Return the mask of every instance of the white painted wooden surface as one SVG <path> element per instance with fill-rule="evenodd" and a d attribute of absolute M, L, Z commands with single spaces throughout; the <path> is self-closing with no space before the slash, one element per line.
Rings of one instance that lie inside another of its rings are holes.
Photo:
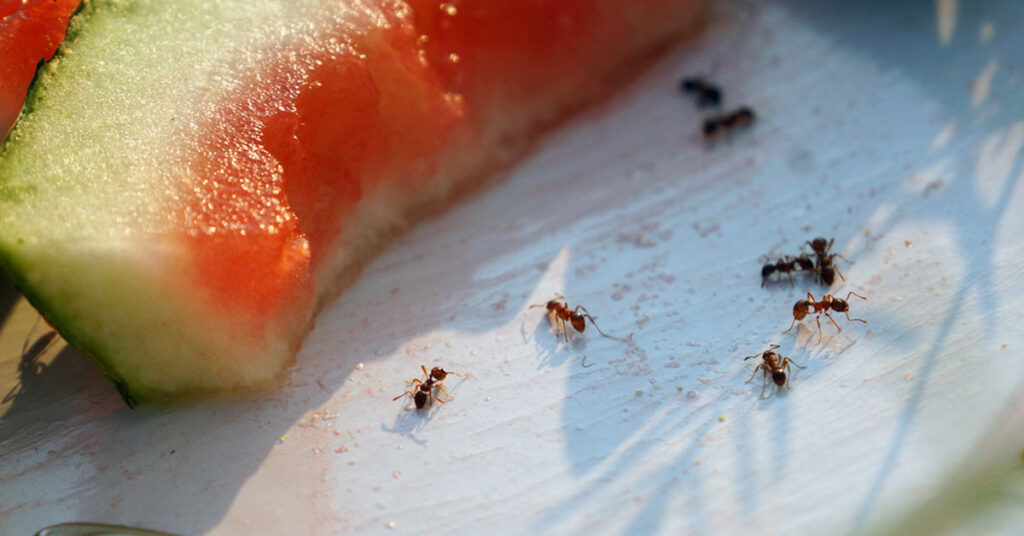
<path fill-rule="evenodd" d="M 1019 4 L 868 2 L 845 8 L 808 1 L 719 7 L 707 36 L 671 54 L 612 100 L 567 124 L 500 183 L 404 236 L 369 267 L 351 290 L 321 315 L 288 382 L 276 391 L 196 403 L 186 407 L 127 410 L 107 382 L 75 351 L 48 342 L 29 307 L 7 287 L 0 346 L 0 534 L 29 534 L 49 524 L 77 519 L 128 524 L 186 534 L 684 534 L 855 534 L 921 503 L 973 464 L 1003 463 L 1023 446 L 1022 265 L 1024 254 L 1024 28 Z M 820 345 L 811 320 L 785 335 L 793 302 L 820 288 L 806 280 L 760 288 L 759 257 L 792 252 L 815 235 L 835 237 L 847 281 L 831 293 L 861 292 L 869 301 L 852 300 L 852 314 L 869 322 L 826 324 Z M 701 116 L 675 89 L 679 76 L 703 72 L 722 84 L 729 104 L 750 103 L 762 118 L 751 132 L 709 147 L 698 134 Z M 626 343 L 588 334 L 566 347 L 550 332 L 540 309 L 527 309 L 559 292 L 589 308 L 603 328 Z M 391 400 L 423 364 L 471 373 L 446 382 L 456 399 L 422 416 Z M 754 365 L 741 359 L 772 344 L 801 364 L 790 391 L 759 399 L 760 377 L 745 385 Z M 1010 534 L 1024 522 L 1017 495 L 970 526 Z"/>

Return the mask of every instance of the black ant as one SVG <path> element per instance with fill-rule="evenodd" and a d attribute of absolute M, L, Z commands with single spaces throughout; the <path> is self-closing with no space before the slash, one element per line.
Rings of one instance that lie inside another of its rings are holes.
<path fill-rule="evenodd" d="M 821 301 L 816 301 L 812 293 L 808 292 L 808 299 L 796 302 L 793 307 L 793 315 L 794 319 L 789 328 L 782 333 L 785 333 L 791 330 L 799 320 L 800 321 L 809 314 L 817 314 L 816 320 L 819 332 L 819 343 L 822 339 L 822 332 L 820 322 L 820 318 L 823 313 L 841 332 L 841 328 L 829 313 L 830 309 L 836 312 L 844 312 L 848 321 L 856 321 L 867 323 L 867 321 L 859 318 L 850 318 L 849 313 L 849 305 L 848 300 L 851 295 L 867 300 L 867 298 L 851 291 L 847 295 L 846 299 L 840 299 L 830 295 L 824 295 Z"/>
<path fill-rule="evenodd" d="M 810 271 L 814 271 L 814 263 L 809 256 L 804 255 L 799 257 L 784 256 L 773 263 L 770 262 L 763 265 L 761 273 L 762 277 L 762 288 L 766 283 L 773 273 L 787 274 L 791 284 L 793 282 L 792 273 L 799 270 Z"/>
<path fill-rule="evenodd" d="M 844 282 L 845 278 L 833 261 L 837 256 L 847 262 L 850 261 L 840 254 L 829 252 L 834 243 L 834 239 L 827 240 L 821 236 L 810 241 L 806 242 L 811 248 L 816 256 L 815 271 L 820 282 L 826 285 L 831 286 L 834 282 L 835 275 L 838 274 Z"/>
<path fill-rule="evenodd" d="M 560 329 L 568 344 L 569 338 L 568 324 L 579 333 L 583 333 L 586 327 L 586 320 L 588 320 L 601 335 L 610 338 L 614 338 L 603 332 L 597 325 L 594 319 L 586 308 L 581 305 L 577 305 L 575 309 L 571 309 L 561 294 L 556 294 L 555 298 L 550 300 L 545 304 L 534 304 L 529 308 L 546 307 L 549 322 L 555 327 Z"/>
<path fill-rule="evenodd" d="M 776 344 L 772 344 L 769 349 L 759 354 L 755 354 L 744 358 L 744 361 L 760 357 L 764 360 L 758 365 L 746 383 L 750 383 L 756 375 L 757 371 L 763 371 L 764 381 L 762 389 L 761 396 L 764 397 L 764 393 L 767 383 L 767 379 L 770 373 L 773 382 L 781 388 L 790 389 L 789 384 L 789 380 L 790 364 L 799 368 L 807 368 L 796 363 L 789 358 L 776 353 L 774 350 L 780 347 Z"/>
<path fill-rule="evenodd" d="M 407 395 L 412 398 L 417 409 L 422 409 L 434 399 L 439 403 L 444 403 L 445 401 L 438 397 L 434 389 L 440 389 L 450 401 L 454 398 L 445 388 L 441 382 L 449 375 L 460 376 L 460 374 L 447 371 L 440 367 L 433 367 L 429 373 L 425 367 L 421 364 L 421 368 L 425 376 L 426 381 L 416 378 L 410 381 L 410 389 L 406 392 L 393 398 L 393 402 Z"/>
<path fill-rule="evenodd" d="M 721 105 L 722 99 L 722 93 L 720 88 L 712 83 L 701 77 L 688 77 L 681 80 L 680 85 L 681 91 L 687 94 L 692 94 L 696 96 L 698 107 L 702 108 L 709 107 L 717 107 Z"/>
<path fill-rule="evenodd" d="M 748 127 L 754 123 L 756 119 L 756 114 L 751 108 L 744 106 L 730 112 L 706 119 L 703 125 L 703 133 L 706 138 L 711 139 L 716 137 L 721 133 L 733 133 L 739 129 Z"/>

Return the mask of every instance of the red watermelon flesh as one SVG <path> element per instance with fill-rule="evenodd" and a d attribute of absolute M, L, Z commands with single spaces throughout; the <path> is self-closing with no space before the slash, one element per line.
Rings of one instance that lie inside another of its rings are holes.
<path fill-rule="evenodd" d="M 391 1 L 343 6 L 326 0 L 197 3 L 187 22 L 165 4 L 143 0 L 131 7 L 95 0 L 73 22 L 73 37 L 32 96 L 39 103 L 18 122 L 0 156 L 0 225 L 0 252 L 5 270 L 64 336 L 91 357 L 132 402 L 269 382 L 289 363 L 321 302 L 335 292 L 340 274 L 349 274 L 423 207 L 438 205 L 456 188 L 509 160 L 544 126 L 608 90 L 630 63 L 692 26 L 702 6 L 692 0 L 471 2 Z M 158 311 L 124 303 L 101 286 L 128 279 L 160 306 Z M 111 149 L 77 148 L 78 154 L 56 154 L 55 124 L 77 140 L 109 136 Z M 33 209 L 59 204 L 75 214 L 52 225 L 25 223 Z M 166 56 L 178 46 L 183 52 L 214 56 L 196 61 Z M 98 289 L 81 285 L 83 266 L 96 273 Z M 67 108 L 84 103 L 83 120 L 67 122 Z M 90 206 L 89 192 L 105 197 L 102 205 Z M 39 270 L 40 264 L 57 262 L 68 267 Z M 68 189 L 85 199 L 65 203 Z M 230 47 L 236 40 L 257 50 Z M 150 94 L 118 93 L 142 88 Z"/>
<path fill-rule="evenodd" d="M 63 40 L 70 16 L 79 4 L 79 0 L 0 0 L 0 78 L 0 140 L 4 137 L 20 112 L 26 93 L 40 62 L 51 58 Z"/>

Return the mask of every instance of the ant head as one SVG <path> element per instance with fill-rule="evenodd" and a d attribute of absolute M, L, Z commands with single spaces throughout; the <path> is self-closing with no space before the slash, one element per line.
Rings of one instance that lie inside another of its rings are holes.
<path fill-rule="evenodd" d="M 810 271 L 814 269 L 814 263 L 810 257 L 804 256 L 796 258 L 796 262 L 800 265 L 801 269 L 806 271 Z"/>
<path fill-rule="evenodd" d="M 733 117 L 736 123 L 745 125 L 753 123 L 756 118 L 755 112 L 750 108 L 746 106 L 743 106 L 734 112 Z"/>
<path fill-rule="evenodd" d="M 808 301 L 804 300 L 800 300 L 794 304 L 793 311 L 793 315 L 796 321 L 800 321 L 808 314 L 810 306 Z"/>
<path fill-rule="evenodd" d="M 440 367 L 432 367 L 430 374 L 430 378 L 436 381 L 441 381 L 445 379 L 448 374 L 449 373 Z"/>
<path fill-rule="evenodd" d="M 575 312 L 570 315 L 570 322 L 574 329 L 580 333 L 584 332 L 585 328 L 585 319 L 582 314 Z"/>
<path fill-rule="evenodd" d="M 775 264 L 770 263 L 766 263 L 762 268 L 761 274 L 763 278 L 767 278 L 774 272 L 776 268 Z"/>
<path fill-rule="evenodd" d="M 847 301 L 842 299 L 837 298 L 833 298 L 831 303 L 831 307 L 834 311 L 839 312 L 845 312 L 849 310 L 849 305 Z"/>
<path fill-rule="evenodd" d="M 561 298 L 557 298 L 551 300 L 547 302 L 546 307 L 547 311 L 551 312 L 558 309 L 562 306 L 562 302 Z"/>
<path fill-rule="evenodd" d="M 819 253 L 823 253 L 827 248 L 829 244 L 828 240 L 823 237 L 819 237 L 807 242 L 815 252 Z"/>
<path fill-rule="evenodd" d="M 786 373 L 782 371 L 774 371 L 772 374 L 772 379 L 775 384 L 781 387 L 785 385 L 786 379 Z"/>

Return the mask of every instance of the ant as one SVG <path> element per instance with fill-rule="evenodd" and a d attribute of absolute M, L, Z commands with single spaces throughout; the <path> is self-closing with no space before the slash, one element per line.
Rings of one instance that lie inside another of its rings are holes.
<path fill-rule="evenodd" d="M 770 262 L 763 265 L 761 273 L 762 277 L 762 288 L 766 283 L 773 273 L 785 273 L 788 277 L 791 285 L 793 281 L 792 276 L 792 272 L 799 270 L 810 271 L 814 271 L 814 263 L 807 254 L 799 257 L 784 256 L 773 263 Z"/>
<path fill-rule="evenodd" d="M 393 398 L 393 402 L 407 395 L 412 398 L 417 409 L 422 409 L 434 399 L 439 403 L 445 403 L 434 391 L 435 388 L 440 389 L 450 401 L 454 398 L 445 388 L 441 383 L 448 375 L 461 376 L 457 373 L 448 371 L 440 367 L 433 367 L 429 373 L 425 367 L 421 364 L 421 368 L 426 378 L 426 381 L 416 378 L 410 381 L 410 389 L 406 392 Z"/>
<path fill-rule="evenodd" d="M 739 129 L 748 127 L 753 124 L 756 119 L 756 114 L 752 109 L 746 106 L 743 106 L 733 111 L 709 118 L 703 123 L 703 133 L 706 138 L 711 139 L 716 137 L 722 132 L 732 133 Z"/>
<path fill-rule="evenodd" d="M 722 93 L 720 88 L 712 83 L 701 77 L 688 77 L 681 80 L 680 85 L 681 91 L 687 94 L 694 94 L 697 99 L 697 104 L 699 108 L 712 107 L 720 107 L 722 100 Z"/>
<path fill-rule="evenodd" d="M 746 383 L 750 383 L 756 375 L 758 371 L 763 371 L 764 380 L 761 395 L 763 398 L 769 374 L 770 374 L 773 382 L 781 388 L 790 389 L 789 384 L 789 380 L 790 364 L 799 368 L 807 368 L 796 363 L 788 357 L 782 356 L 773 351 L 780 346 L 773 343 L 769 349 L 759 354 L 755 354 L 744 358 L 744 361 L 760 357 L 764 360 L 758 365 Z"/>
<path fill-rule="evenodd" d="M 849 305 L 848 300 L 851 295 L 867 300 L 867 298 L 851 291 L 845 299 L 840 299 L 828 294 L 824 295 L 821 301 L 816 301 L 811 292 L 808 292 L 808 299 L 796 302 L 793 307 L 793 315 L 794 319 L 789 328 L 782 333 L 785 333 L 791 330 L 797 322 L 802 320 L 807 314 L 817 314 L 816 320 L 819 332 L 819 343 L 822 339 L 822 332 L 820 322 L 820 318 L 823 313 L 841 332 L 841 328 L 829 313 L 830 309 L 836 312 L 844 312 L 848 321 L 859 321 L 867 324 L 867 321 L 859 318 L 850 318 L 849 313 Z"/>
<path fill-rule="evenodd" d="M 834 282 L 835 275 L 838 274 L 844 282 L 845 278 L 833 261 L 837 256 L 847 262 L 850 261 L 840 254 L 829 252 L 834 242 L 834 238 L 826 241 L 824 237 L 818 237 L 814 239 L 806 242 L 811 248 L 817 258 L 814 268 L 817 274 L 819 281 L 826 285 L 831 286 Z"/>
<path fill-rule="evenodd" d="M 547 312 L 549 322 L 555 327 L 561 330 L 568 344 L 569 338 L 568 324 L 579 333 L 584 333 L 586 325 L 586 320 L 590 320 L 590 322 L 599 333 L 604 336 L 610 338 L 614 338 L 600 330 L 594 319 L 586 308 L 581 305 L 577 305 L 575 309 L 571 309 L 561 294 L 556 294 L 555 298 L 551 299 L 545 304 L 535 304 L 530 306 L 531 309 L 537 307 L 545 307 Z"/>

